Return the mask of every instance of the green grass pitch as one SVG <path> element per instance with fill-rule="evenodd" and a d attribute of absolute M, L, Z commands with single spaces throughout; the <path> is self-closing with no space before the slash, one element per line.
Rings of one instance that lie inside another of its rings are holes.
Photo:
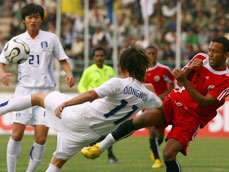
<path fill-rule="evenodd" d="M 89 160 L 85 158 L 79 153 L 66 163 L 62 170 L 64 172 L 165 172 L 165 166 L 160 169 L 151 169 L 152 163 L 150 157 L 149 145 L 147 137 L 130 137 L 119 142 L 114 145 L 114 150 L 115 154 L 120 161 L 120 163 L 116 164 L 107 164 L 107 152 L 104 152 L 102 156 L 97 159 L 93 160 Z M 191 142 L 188 151 L 188 156 L 186 157 L 180 154 L 178 155 L 178 159 L 182 166 L 182 172 L 229 172 L 229 138 L 197 138 L 196 140 Z M 31 146 L 33 142 L 33 136 L 29 135 L 25 135 L 22 144 L 22 151 L 19 159 L 17 165 L 17 172 L 25 172 L 28 164 L 29 158 L 29 154 Z M 44 172 L 47 167 L 52 156 L 52 154 L 56 147 L 56 136 L 49 136 L 48 140 L 45 154 L 41 164 L 37 170 L 37 172 Z M 9 135 L 0 135 L 0 172 L 6 172 L 6 149 Z M 162 150 L 164 144 L 159 148 Z"/>

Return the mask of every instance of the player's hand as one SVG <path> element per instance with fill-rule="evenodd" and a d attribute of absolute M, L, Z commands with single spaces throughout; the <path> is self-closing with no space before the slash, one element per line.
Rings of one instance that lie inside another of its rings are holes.
<path fill-rule="evenodd" d="M 65 104 L 63 103 L 61 104 L 56 108 L 55 113 L 57 117 L 61 119 L 61 114 L 65 106 Z"/>
<path fill-rule="evenodd" d="M 185 75 L 183 71 L 177 68 L 173 70 L 173 74 L 175 79 L 176 79 L 180 84 L 185 83 L 183 82 L 187 80 Z"/>
<path fill-rule="evenodd" d="M 153 85 L 150 83 L 144 83 L 145 87 L 152 92 L 156 93 L 155 92 Z"/>
<path fill-rule="evenodd" d="M 67 74 L 65 78 L 67 84 L 70 88 L 75 84 L 75 80 L 73 75 L 71 74 Z"/>
<path fill-rule="evenodd" d="M 10 77 L 13 75 L 9 73 L 4 73 L 0 75 L 1 82 L 5 85 L 8 86 L 10 83 Z"/>
<path fill-rule="evenodd" d="M 194 60 L 189 66 L 190 69 L 194 69 L 196 67 L 203 67 L 203 60 L 198 58 L 194 59 Z"/>

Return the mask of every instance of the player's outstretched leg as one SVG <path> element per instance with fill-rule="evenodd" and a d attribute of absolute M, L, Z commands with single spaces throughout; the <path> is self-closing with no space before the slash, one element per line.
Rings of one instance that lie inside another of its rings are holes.
<path fill-rule="evenodd" d="M 106 138 L 102 141 L 93 146 L 85 147 L 81 150 L 81 153 L 87 158 L 92 159 L 96 158 L 105 150 L 111 146 L 116 142 L 121 139 L 130 135 L 136 130 L 133 125 L 133 119 L 132 119 L 125 122 L 121 125 L 114 131 L 106 136 Z"/>
<path fill-rule="evenodd" d="M 27 96 L 20 97 L 16 97 L 5 102 L 0 104 L 0 114 L 3 115 L 9 112 L 16 111 L 18 111 L 26 109 L 32 107 L 31 100 L 31 95 L 27 95 Z"/>
<path fill-rule="evenodd" d="M 96 144 L 92 146 L 84 147 L 81 151 L 81 152 L 86 158 L 90 159 L 94 159 L 98 157 L 102 154 L 101 148 L 98 142 L 97 144 Z"/>

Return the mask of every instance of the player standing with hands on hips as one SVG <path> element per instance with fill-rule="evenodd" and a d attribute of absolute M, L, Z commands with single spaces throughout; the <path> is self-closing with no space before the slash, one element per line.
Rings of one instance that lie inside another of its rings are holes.
<path fill-rule="evenodd" d="M 84 147 L 81 152 L 88 158 L 94 158 L 99 156 L 105 149 L 113 144 L 120 139 L 131 134 L 134 131 L 144 127 L 155 125 L 165 127 L 172 124 L 172 129 L 168 134 L 166 140 L 167 141 L 163 152 L 163 157 L 166 168 L 166 172 L 181 172 L 181 166 L 176 158 L 179 151 L 180 152 L 187 156 L 187 148 L 190 141 L 194 139 L 200 128 L 202 128 L 217 115 L 217 109 L 223 105 L 227 96 L 229 95 L 229 70 L 226 64 L 226 61 L 229 56 L 229 40 L 225 37 L 217 37 L 210 41 L 208 54 L 200 53 L 195 56 L 184 68 L 183 70 L 177 69 L 173 71 L 175 79 L 178 81 L 180 87 L 177 89 L 173 89 L 163 102 L 163 107 L 146 111 L 142 114 L 131 120 L 125 122 L 116 130 L 111 133 L 101 142 L 91 147 Z"/>
<path fill-rule="evenodd" d="M 55 34 L 41 30 L 40 30 L 44 15 L 44 10 L 42 6 L 31 3 L 24 6 L 21 11 L 21 15 L 24 23 L 27 29 L 27 31 L 11 39 L 21 39 L 30 46 L 30 57 L 25 63 L 18 65 L 18 81 L 14 96 L 15 97 L 19 97 L 40 92 L 49 92 L 53 90 L 56 85 L 53 72 L 54 55 L 57 58 L 66 74 L 66 82 L 69 87 L 73 86 L 75 82 L 69 63 L 67 61 L 68 58 L 64 51 L 58 38 Z M 34 126 L 34 143 L 31 149 L 30 156 L 30 161 L 26 172 L 34 172 L 40 163 L 45 150 L 47 134 L 48 134 L 48 127 L 45 126 L 45 110 L 40 107 L 33 107 L 21 111 L 13 112 L 13 128 L 12 135 L 9 140 L 7 148 L 7 162 L 8 172 L 16 172 L 16 163 L 21 151 L 21 141 L 23 137 L 26 125 L 30 125 Z M 5 72 L 4 67 L 8 63 L 2 51 L 0 58 L 0 78 L 2 83 L 7 86 L 10 84 L 10 78 L 11 74 Z"/>
<path fill-rule="evenodd" d="M 40 92 L 35 94 L 14 98 L 4 103 L 0 104 L 0 114 L 4 114 L 10 111 L 21 110 L 33 106 L 40 106 L 45 107 L 47 115 L 49 118 L 49 126 L 57 130 L 58 137 L 57 144 L 57 148 L 46 172 L 60 172 L 63 165 L 72 157 L 84 147 L 97 140 L 102 136 L 106 135 L 110 132 L 117 128 L 129 118 L 142 109 L 160 108 L 163 105 L 159 97 L 154 93 L 149 90 L 152 85 L 148 86 L 144 83 L 145 76 L 149 63 L 148 59 L 143 50 L 135 47 L 132 47 L 125 50 L 121 53 L 119 61 L 122 78 L 112 78 L 97 88 L 94 89 L 81 94 L 73 98 L 55 91 L 50 93 L 44 93 Z"/>

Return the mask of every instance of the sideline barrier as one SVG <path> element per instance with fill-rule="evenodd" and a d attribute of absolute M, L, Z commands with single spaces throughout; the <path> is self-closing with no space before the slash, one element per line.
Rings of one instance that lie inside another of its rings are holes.
<path fill-rule="evenodd" d="M 200 129 L 198 135 L 197 133 L 197 137 L 229 137 L 229 96 L 226 100 L 225 104 L 218 110 L 218 115 L 211 121 L 209 123 L 204 129 Z M 0 116 L 0 134 L 10 134 L 12 130 L 11 119 L 11 114 L 6 114 L 8 115 Z M 148 129 L 145 129 L 145 128 L 135 132 L 133 135 L 138 136 L 148 136 Z M 1 93 L 0 99 L 0 103 L 1 102 L 8 100 L 11 96 L 12 98 L 12 94 L 6 93 Z M 32 126 L 27 126 L 25 132 L 25 134 L 33 134 L 34 131 Z M 55 130 L 50 129 L 49 134 L 56 134 Z M 167 128 L 166 129 L 166 134 L 169 130 L 169 127 Z"/>

